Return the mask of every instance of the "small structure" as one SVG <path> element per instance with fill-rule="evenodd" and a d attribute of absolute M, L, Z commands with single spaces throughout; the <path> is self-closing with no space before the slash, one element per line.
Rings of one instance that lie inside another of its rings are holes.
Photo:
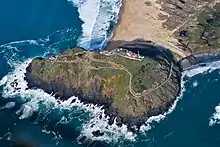
<path fill-rule="evenodd" d="M 132 55 L 128 52 L 125 54 L 130 57 Z"/>
<path fill-rule="evenodd" d="M 52 61 L 55 60 L 56 60 L 56 56 L 54 55 L 53 55 L 48 58 L 48 59 Z"/>

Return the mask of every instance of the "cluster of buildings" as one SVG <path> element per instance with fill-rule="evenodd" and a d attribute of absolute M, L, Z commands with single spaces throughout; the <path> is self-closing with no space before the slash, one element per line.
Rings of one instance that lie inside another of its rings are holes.
<path fill-rule="evenodd" d="M 115 49 L 110 51 L 103 51 L 99 53 L 106 55 L 107 55 L 107 56 L 116 54 L 131 58 L 142 59 L 144 58 L 144 56 L 140 56 L 139 52 L 138 50 L 138 54 L 132 52 L 128 50 L 121 48 L 117 48 L 119 49 Z"/>

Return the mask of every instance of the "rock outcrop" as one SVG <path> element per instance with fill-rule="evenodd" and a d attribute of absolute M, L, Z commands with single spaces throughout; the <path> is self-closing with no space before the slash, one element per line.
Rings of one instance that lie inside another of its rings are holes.
<path fill-rule="evenodd" d="M 82 102 L 103 105 L 106 113 L 111 118 L 109 122 L 111 124 L 116 116 L 117 118 L 117 124 L 120 125 L 123 123 L 127 124 L 131 130 L 135 124 L 138 127 L 132 131 L 137 131 L 141 124 L 143 124 L 150 116 L 160 114 L 168 109 L 179 93 L 180 89 L 180 71 L 178 66 L 172 56 L 167 50 L 148 44 L 143 44 L 139 47 L 132 45 L 124 46 L 124 48 L 134 51 L 132 52 L 121 48 L 121 49 L 99 52 L 101 51 L 85 51 L 79 48 L 70 49 L 53 57 L 47 58 L 37 58 L 33 59 L 32 63 L 28 66 L 25 79 L 27 80 L 29 88 L 40 88 L 49 93 L 54 93 L 56 98 L 64 100 L 76 95 Z M 135 56 L 140 56 L 137 52 L 138 52 L 146 57 L 142 58 L 138 58 Z M 136 49 L 132 50 L 132 46 Z"/>

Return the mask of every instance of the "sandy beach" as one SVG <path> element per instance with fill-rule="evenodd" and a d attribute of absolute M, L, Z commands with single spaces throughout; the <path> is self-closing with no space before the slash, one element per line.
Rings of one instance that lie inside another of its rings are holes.
<path fill-rule="evenodd" d="M 154 0 L 146 1 L 148 2 L 141 0 L 123 0 L 123 5 L 121 9 L 120 16 L 118 23 L 118 26 L 116 27 L 114 31 L 114 35 L 112 39 L 112 41 L 116 41 L 120 40 L 127 41 L 132 41 L 136 39 L 142 39 L 147 41 L 151 41 L 157 45 L 162 46 L 170 50 L 177 55 L 177 58 L 182 58 L 188 56 L 188 53 L 187 53 L 182 50 L 177 46 L 178 42 L 176 38 L 171 34 L 173 34 L 173 30 L 168 30 L 163 24 L 167 19 L 170 15 L 164 11 L 161 10 L 161 5 Z"/>

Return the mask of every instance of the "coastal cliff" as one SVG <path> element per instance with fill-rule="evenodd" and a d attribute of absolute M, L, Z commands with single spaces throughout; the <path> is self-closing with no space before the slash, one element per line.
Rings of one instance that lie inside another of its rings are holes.
<path fill-rule="evenodd" d="M 163 49 L 158 49 L 148 44 L 149 49 L 144 58 L 140 55 L 124 49 L 119 49 L 108 51 L 86 51 L 78 48 L 66 50 L 65 52 L 61 53 L 54 57 L 46 58 L 35 58 L 27 68 L 26 78 L 29 88 L 40 88 L 49 93 L 54 93 L 56 98 L 64 100 L 76 95 L 82 102 L 96 104 L 104 106 L 105 112 L 111 118 L 109 124 L 113 123 L 114 118 L 117 117 L 117 122 L 119 126 L 123 123 L 128 124 L 131 130 L 136 131 L 150 116 L 157 115 L 167 110 L 172 104 L 179 92 L 180 88 L 180 71 L 178 66 L 175 61 L 172 61 L 169 53 Z M 138 126 L 136 130 L 132 126 Z"/>
<path fill-rule="evenodd" d="M 72 96 L 76 96 L 84 103 L 90 103 L 102 106 L 106 113 L 110 118 L 109 124 L 112 124 L 116 117 L 119 126 L 123 123 L 127 124 L 129 129 L 135 132 L 138 131 L 140 126 L 151 116 L 160 114 L 168 110 L 180 92 L 180 84 L 181 70 L 187 69 L 193 65 L 213 60 L 220 59 L 219 51 L 220 25 L 220 4 L 213 0 L 203 0 L 199 1 L 187 0 L 181 0 L 173 2 L 172 0 L 151 0 L 147 1 L 137 0 L 124 0 L 118 25 L 114 30 L 114 34 L 104 51 L 86 51 L 80 48 L 69 49 L 55 56 L 47 58 L 37 58 L 28 66 L 25 79 L 28 83 L 28 88 L 40 88 L 49 93 L 53 93 L 57 99 L 66 100 Z"/>

